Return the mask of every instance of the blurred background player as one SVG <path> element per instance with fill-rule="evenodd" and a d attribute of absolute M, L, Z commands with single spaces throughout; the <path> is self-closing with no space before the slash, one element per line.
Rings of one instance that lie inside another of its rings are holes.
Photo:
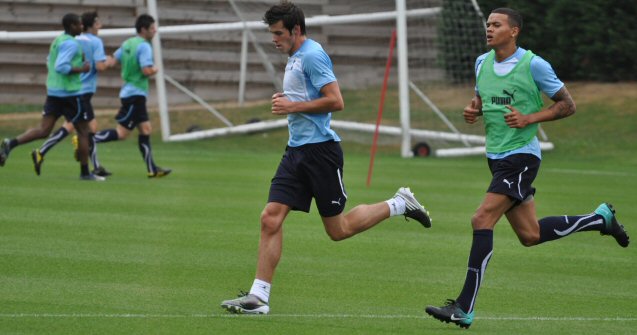
<path fill-rule="evenodd" d="M 147 174 L 149 178 L 156 178 L 168 175 L 172 171 L 157 166 L 154 162 L 150 141 L 152 129 L 146 105 L 149 83 L 149 77 L 155 74 L 158 70 L 154 65 L 152 49 L 150 42 L 157 31 L 155 21 L 151 15 L 143 14 L 136 19 L 135 27 L 137 32 L 137 36 L 127 39 L 114 54 L 114 58 L 122 65 L 121 74 L 124 84 L 120 91 L 121 107 L 115 119 L 118 123 L 116 129 L 108 129 L 98 132 L 95 136 L 96 143 L 100 143 L 121 140 L 125 140 L 132 130 L 137 127 L 139 133 L 138 140 L 139 149 L 147 167 Z M 99 162 L 95 153 L 93 160 L 95 169 L 100 169 Z"/>
<path fill-rule="evenodd" d="M 540 145 L 536 135 L 538 123 L 562 119 L 574 114 L 577 108 L 565 85 L 558 79 L 549 62 L 516 45 L 523 24 L 522 17 L 517 11 L 507 8 L 499 8 L 492 11 L 488 18 L 486 26 L 486 39 L 491 51 L 478 57 L 476 61 L 476 89 L 474 97 L 463 113 L 465 121 L 470 124 L 476 123 L 480 116 L 484 116 L 488 165 L 492 175 L 492 181 L 482 202 L 471 220 L 473 235 L 464 287 L 456 300 L 448 299 L 446 305 L 441 307 L 427 306 L 426 312 L 441 321 L 454 323 L 466 329 L 473 323 L 475 302 L 487 266 L 493 252 L 493 229 L 500 218 L 505 215 L 522 244 L 527 247 L 562 238 L 581 231 L 597 231 L 604 235 L 612 235 L 620 246 L 627 247 L 630 240 L 623 226 L 617 222 L 614 209 L 610 204 L 602 203 L 591 213 L 580 215 L 543 217 L 538 222 L 534 199 L 535 189 L 532 184 L 539 170 L 541 159 Z M 553 100 L 554 104 L 543 110 L 542 91 Z"/>
<path fill-rule="evenodd" d="M 322 220 L 326 232 L 333 241 L 340 241 L 367 230 L 391 216 L 402 215 L 415 219 L 425 227 L 430 227 L 431 223 L 428 213 L 416 199 L 409 189 L 401 187 L 390 200 L 369 205 L 359 205 L 343 214 L 347 198 L 343 182 L 343 153 L 341 149 L 339 136 L 330 128 L 331 113 L 342 110 L 344 105 L 339 86 L 333 71 L 332 62 L 320 44 L 306 37 L 305 20 L 302 10 L 290 2 L 284 1 L 274 6 L 265 13 L 264 21 L 269 27 L 273 42 L 278 50 L 289 55 L 283 82 L 284 92 L 275 93 L 272 98 L 272 114 L 288 116 L 289 136 L 288 146 L 271 183 L 268 201 L 261 215 L 261 229 L 256 276 L 249 293 L 241 294 L 239 298 L 223 301 L 221 307 L 232 313 L 269 314 L 269 299 L 272 280 L 282 252 L 283 222 L 291 210 L 309 212 L 313 197 Z"/>
<path fill-rule="evenodd" d="M 47 60 L 47 95 L 40 127 L 30 129 L 13 139 L 4 139 L 0 146 L 0 166 L 4 166 L 11 150 L 17 146 L 38 139 L 47 137 L 51 132 L 53 127 L 60 116 L 64 116 L 67 121 L 73 124 L 78 134 L 78 150 L 81 169 L 80 179 L 85 180 L 92 180 L 101 181 L 105 178 L 89 173 L 88 164 L 88 138 L 89 128 L 88 124 L 92 117 L 80 95 L 82 86 L 80 74 L 90 71 L 90 63 L 84 61 L 82 47 L 75 37 L 81 33 L 83 29 L 82 23 L 78 15 L 70 13 L 63 16 L 62 23 L 65 32 L 59 36 L 52 42 Z"/>
<path fill-rule="evenodd" d="M 89 158 L 92 162 L 94 167 L 93 174 L 105 177 L 111 174 L 96 161 L 96 146 L 94 142 L 94 135 L 97 129 L 97 122 L 94 117 L 94 113 L 91 101 L 93 95 L 96 91 L 98 78 L 98 73 L 114 66 L 115 62 L 114 58 L 105 54 L 104 47 L 102 40 L 97 36 L 102 26 L 97 11 L 83 13 L 81 17 L 83 25 L 83 33 L 75 38 L 81 43 L 85 59 L 90 65 L 90 71 L 81 74 L 80 77 L 82 83 L 82 87 L 79 93 L 90 119 L 89 124 L 90 131 L 89 136 Z M 68 134 L 74 130 L 73 124 L 67 121 L 44 142 L 40 148 L 32 151 L 32 157 L 36 174 L 40 176 L 41 168 L 45 154 L 58 143 L 68 136 Z M 79 160 L 77 148 L 78 142 L 77 134 L 73 138 L 73 143 L 75 147 L 74 159 Z"/>

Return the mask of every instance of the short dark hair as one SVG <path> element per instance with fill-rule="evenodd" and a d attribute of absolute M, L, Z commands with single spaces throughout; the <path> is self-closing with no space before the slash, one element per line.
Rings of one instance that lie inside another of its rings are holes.
<path fill-rule="evenodd" d="M 135 26 L 137 33 L 140 33 L 142 28 L 148 29 L 155 22 L 154 18 L 150 15 L 146 14 L 140 14 L 136 20 Z"/>
<path fill-rule="evenodd" d="M 508 19 L 509 25 L 513 27 L 517 27 L 521 30 L 522 30 L 523 24 L 523 19 L 521 14 L 515 10 L 514 10 L 510 8 L 506 8 L 502 7 L 504 8 L 498 8 L 494 10 L 490 13 L 503 14 L 507 15 Z"/>
<path fill-rule="evenodd" d="M 86 31 L 94 25 L 98 15 L 97 11 L 92 11 L 90 12 L 86 12 L 81 15 L 81 18 L 83 26 L 84 31 Z"/>
<path fill-rule="evenodd" d="M 282 0 L 280 4 L 272 6 L 265 14 L 262 21 L 270 26 L 282 20 L 285 28 L 291 32 L 294 28 L 294 26 L 299 25 L 302 35 L 306 35 L 305 18 L 303 11 L 298 7 L 292 3 L 286 0 Z"/>
<path fill-rule="evenodd" d="M 62 19 L 62 24 L 64 29 L 67 34 L 70 30 L 72 25 L 79 23 L 80 23 L 80 18 L 77 14 L 73 13 L 69 13 L 65 15 L 64 15 Z"/>

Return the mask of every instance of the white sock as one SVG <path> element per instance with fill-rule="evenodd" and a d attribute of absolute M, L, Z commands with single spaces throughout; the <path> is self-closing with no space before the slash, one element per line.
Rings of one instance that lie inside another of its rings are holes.
<path fill-rule="evenodd" d="M 258 297 L 258 298 L 267 303 L 268 303 L 271 288 L 271 284 L 261 280 L 257 279 L 255 279 L 249 293 L 254 295 Z"/>
<path fill-rule="evenodd" d="M 395 197 L 385 201 L 389 206 L 390 210 L 390 216 L 402 215 L 405 213 L 406 207 L 405 200 L 401 197 L 396 196 L 398 197 Z"/>

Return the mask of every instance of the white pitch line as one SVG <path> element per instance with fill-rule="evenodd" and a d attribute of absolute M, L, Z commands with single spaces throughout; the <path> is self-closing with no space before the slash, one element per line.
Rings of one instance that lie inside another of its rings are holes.
<path fill-rule="evenodd" d="M 85 313 L 69 314 L 43 313 L 17 313 L 13 314 L 0 314 L 0 318 L 10 319 L 15 318 L 102 318 L 143 319 L 156 319 L 201 318 L 229 318 L 252 317 L 277 318 L 305 318 L 328 319 L 429 319 L 431 317 L 424 315 L 373 315 L 365 314 L 361 315 L 353 314 L 271 314 L 266 316 L 252 315 L 222 314 L 98 314 L 89 314 Z M 602 321 L 613 322 L 633 322 L 637 321 L 637 317 L 555 317 L 533 316 L 487 316 L 485 317 L 476 317 L 477 320 L 504 321 L 589 321 L 598 322 Z"/>

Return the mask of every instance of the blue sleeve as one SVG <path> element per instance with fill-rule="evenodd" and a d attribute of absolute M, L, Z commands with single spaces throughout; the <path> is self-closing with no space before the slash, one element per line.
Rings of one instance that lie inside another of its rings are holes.
<path fill-rule="evenodd" d="M 122 51 L 121 47 L 119 48 L 115 51 L 113 55 L 116 60 L 120 63 L 121 63 L 121 59 Z"/>
<path fill-rule="evenodd" d="M 149 67 L 154 65 L 152 49 L 149 43 L 141 43 L 138 48 L 137 56 L 138 58 L 138 63 L 140 64 L 140 68 L 142 68 Z"/>
<path fill-rule="evenodd" d="M 322 87 L 337 80 L 333 72 L 332 63 L 328 55 L 324 51 L 319 52 L 312 52 L 307 55 L 303 63 L 303 70 L 309 77 L 313 87 L 318 91 L 320 91 Z"/>
<path fill-rule="evenodd" d="M 564 85 L 558 78 L 550 64 L 545 60 L 538 56 L 536 56 L 531 60 L 530 67 L 531 73 L 534 80 L 539 89 L 549 97 L 553 97 Z"/>
<path fill-rule="evenodd" d="M 60 44 L 58 54 L 55 65 L 55 71 L 61 74 L 69 74 L 72 69 L 71 61 L 74 56 L 78 51 L 79 44 L 74 40 L 68 40 Z"/>
<path fill-rule="evenodd" d="M 475 94 L 479 96 L 479 92 L 477 84 L 477 78 L 479 74 L 482 64 L 488 54 L 489 53 L 484 53 L 486 54 L 481 55 L 476 59 L 475 66 L 474 70 L 475 70 L 476 85 L 475 86 Z"/>
<path fill-rule="evenodd" d="M 106 60 L 106 57 L 104 49 L 103 43 L 99 38 L 95 38 L 93 43 L 94 43 L 93 47 L 94 45 L 93 61 L 97 63 L 98 62 L 102 62 Z"/>

